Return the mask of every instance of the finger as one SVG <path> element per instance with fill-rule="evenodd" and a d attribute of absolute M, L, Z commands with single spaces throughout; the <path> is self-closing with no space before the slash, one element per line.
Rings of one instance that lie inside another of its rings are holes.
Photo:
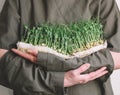
<path fill-rule="evenodd" d="M 0 51 L 8 51 L 5 49 L 0 49 Z"/>
<path fill-rule="evenodd" d="M 90 64 L 88 63 L 86 63 L 84 64 L 78 68 L 73 71 L 78 74 L 79 74 L 86 71 L 88 68 L 89 70 Z"/>
<path fill-rule="evenodd" d="M 106 67 L 103 67 L 95 71 L 90 73 L 87 75 L 86 76 L 86 81 L 90 81 L 100 77 L 107 73 L 108 71 L 107 72 Z"/>
<path fill-rule="evenodd" d="M 93 73 L 93 74 L 92 76 L 92 72 L 90 76 L 91 80 L 93 80 L 102 76 L 108 73 L 108 70 L 107 72 L 106 67 L 103 67 L 101 68 Z"/>
<path fill-rule="evenodd" d="M 22 52 L 16 49 L 12 49 L 13 52 L 25 58 L 26 59 L 30 60 L 32 62 L 36 62 L 37 58 L 34 56 L 24 52 Z"/>
<path fill-rule="evenodd" d="M 37 56 L 38 52 L 38 50 L 28 49 L 27 52 L 35 56 Z"/>
<path fill-rule="evenodd" d="M 29 55 L 29 54 L 26 53 L 18 50 L 16 49 L 12 49 L 13 52 L 23 57 L 25 57 Z"/>
<path fill-rule="evenodd" d="M 106 74 L 107 73 L 109 72 L 106 70 L 106 67 L 103 67 L 95 71 L 88 74 L 84 74 L 80 75 L 80 78 L 79 76 L 81 84 L 83 84 L 96 79 L 97 78 L 98 78 Z"/>
<path fill-rule="evenodd" d="M 91 80 L 94 80 L 103 76 L 109 72 L 106 70 L 102 72 L 96 75 L 96 76 L 91 78 Z"/>
<path fill-rule="evenodd" d="M 101 67 L 101 68 L 93 72 L 89 73 L 90 76 L 93 77 L 97 75 L 106 70 L 106 67 Z"/>

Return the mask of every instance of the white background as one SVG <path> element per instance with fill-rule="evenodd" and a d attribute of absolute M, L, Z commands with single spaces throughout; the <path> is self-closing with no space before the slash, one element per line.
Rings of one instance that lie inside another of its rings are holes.
<path fill-rule="evenodd" d="M 111 77 L 111 81 L 113 89 L 115 95 L 120 95 L 120 70 L 115 70 L 117 71 L 114 71 Z M 119 10 L 120 8 L 120 0 L 116 0 L 118 4 Z M 119 27 L 120 27 L 120 26 L 119 25 Z"/>
<path fill-rule="evenodd" d="M 120 70 L 115 70 L 117 71 L 114 71 L 111 77 L 112 84 L 113 90 L 115 95 L 120 95 Z M 0 95 L 12 95 L 12 90 L 10 90 L 1 86 L 0 87 Z M 4 0 L 0 0 L 0 9 L 2 6 L 3 1 L 6 1 Z M 118 6 L 120 9 L 120 0 L 116 0 L 119 6 Z"/>

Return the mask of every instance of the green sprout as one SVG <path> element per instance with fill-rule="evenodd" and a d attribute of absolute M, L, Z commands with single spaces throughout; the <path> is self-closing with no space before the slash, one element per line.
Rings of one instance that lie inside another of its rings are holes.
<path fill-rule="evenodd" d="M 25 26 L 25 31 L 26 31 L 24 36 L 23 36 L 21 41 L 27 43 L 29 43 L 35 45 L 47 46 L 59 52 L 60 53 L 68 55 L 72 55 L 73 53 L 86 50 L 90 48 L 104 43 L 103 31 L 102 27 L 103 28 L 102 24 L 98 21 L 94 19 L 90 19 L 92 20 L 80 21 L 73 23 L 71 23 L 67 25 L 63 24 L 52 24 L 50 23 L 42 24 L 36 27 L 30 28 L 27 26 Z"/>

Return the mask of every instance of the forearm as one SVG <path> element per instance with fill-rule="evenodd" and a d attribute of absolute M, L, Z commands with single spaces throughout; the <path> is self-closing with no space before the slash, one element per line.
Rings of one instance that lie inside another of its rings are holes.
<path fill-rule="evenodd" d="M 36 62 L 41 66 L 42 66 L 48 70 L 49 71 L 67 71 L 69 70 L 78 68 L 80 66 L 85 63 L 90 63 L 91 65 L 90 69 L 89 69 L 85 72 L 88 73 L 96 70 L 100 68 L 101 67 L 106 66 L 108 71 L 109 71 L 109 73 L 100 79 L 105 80 L 106 80 L 112 72 L 114 67 L 114 65 L 111 54 L 110 55 L 109 49 L 105 49 L 100 51 L 99 51 L 93 54 L 88 56 L 81 59 L 82 58 L 75 58 L 67 59 L 61 58 L 52 54 L 43 53 L 39 53 L 38 60 L 40 61 Z"/>
<path fill-rule="evenodd" d="M 16 91 L 19 89 L 20 93 L 28 94 L 35 93 L 46 93 L 50 94 L 52 93 L 56 94 L 61 95 L 65 92 L 63 91 L 64 77 L 64 72 L 50 72 L 44 71 L 39 65 L 39 67 L 36 65 L 30 62 L 29 61 L 22 58 L 11 52 L 6 53 L 0 62 L 0 71 L 1 69 L 2 73 L 0 73 L 0 83 L 3 85 L 13 89 Z M 31 90 L 29 93 L 29 89 L 27 88 L 31 88 Z M 24 88 L 27 91 L 23 91 Z M 59 90 L 57 89 L 55 88 L 59 88 Z"/>
<path fill-rule="evenodd" d="M 102 50 L 95 53 L 86 57 L 82 58 L 82 59 L 77 57 L 73 58 L 65 59 L 60 57 L 53 54 L 47 53 L 39 52 L 37 60 L 38 60 L 37 63 L 38 64 L 41 66 L 42 66 L 48 70 L 49 72 L 49 70 L 52 71 L 66 71 L 77 68 L 81 65 L 85 63 L 89 63 L 91 64 L 91 68 L 93 68 L 97 69 L 103 66 L 109 66 L 107 67 L 112 66 L 113 68 L 113 62 L 112 57 L 108 49 L 104 49 L 106 50 Z M 91 71 L 93 70 L 88 70 Z"/>
<path fill-rule="evenodd" d="M 60 72 L 66 71 L 77 68 L 84 63 L 82 60 L 78 61 L 77 58 L 72 58 L 68 59 L 62 58 L 53 54 L 44 52 L 39 52 L 37 58 L 37 64 L 41 66 L 47 70 L 50 71 L 62 71 Z"/>
<path fill-rule="evenodd" d="M 114 62 L 114 69 L 120 69 L 120 53 L 116 52 L 110 51 L 111 54 Z"/>

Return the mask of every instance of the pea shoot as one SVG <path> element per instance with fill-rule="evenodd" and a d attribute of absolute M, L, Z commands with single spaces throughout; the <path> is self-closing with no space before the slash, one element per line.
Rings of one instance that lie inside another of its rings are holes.
<path fill-rule="evenodd" d="M 72 55 L 73 53 L 83 51 L 95 46 L 99 45 L 104 43 L 105 40 L 103 36 L 103 27 L 101 23 L 95 19 L 89 19 L 91 20 L 80 21 L 68 24 L 67 25 L 63 24 L 57 24 L 45 23 L 35 27 L 31 28 L 30 28 L 27 26 L 25 26 L 25 31 L 26 31 L 24 36 L 23 36 L 21 41 L 27 43 L 33 44 L 34 45 L 43 46 L 43 45 L 51 48 L 55 50 L 60 53 L 68 55 Z"/>

